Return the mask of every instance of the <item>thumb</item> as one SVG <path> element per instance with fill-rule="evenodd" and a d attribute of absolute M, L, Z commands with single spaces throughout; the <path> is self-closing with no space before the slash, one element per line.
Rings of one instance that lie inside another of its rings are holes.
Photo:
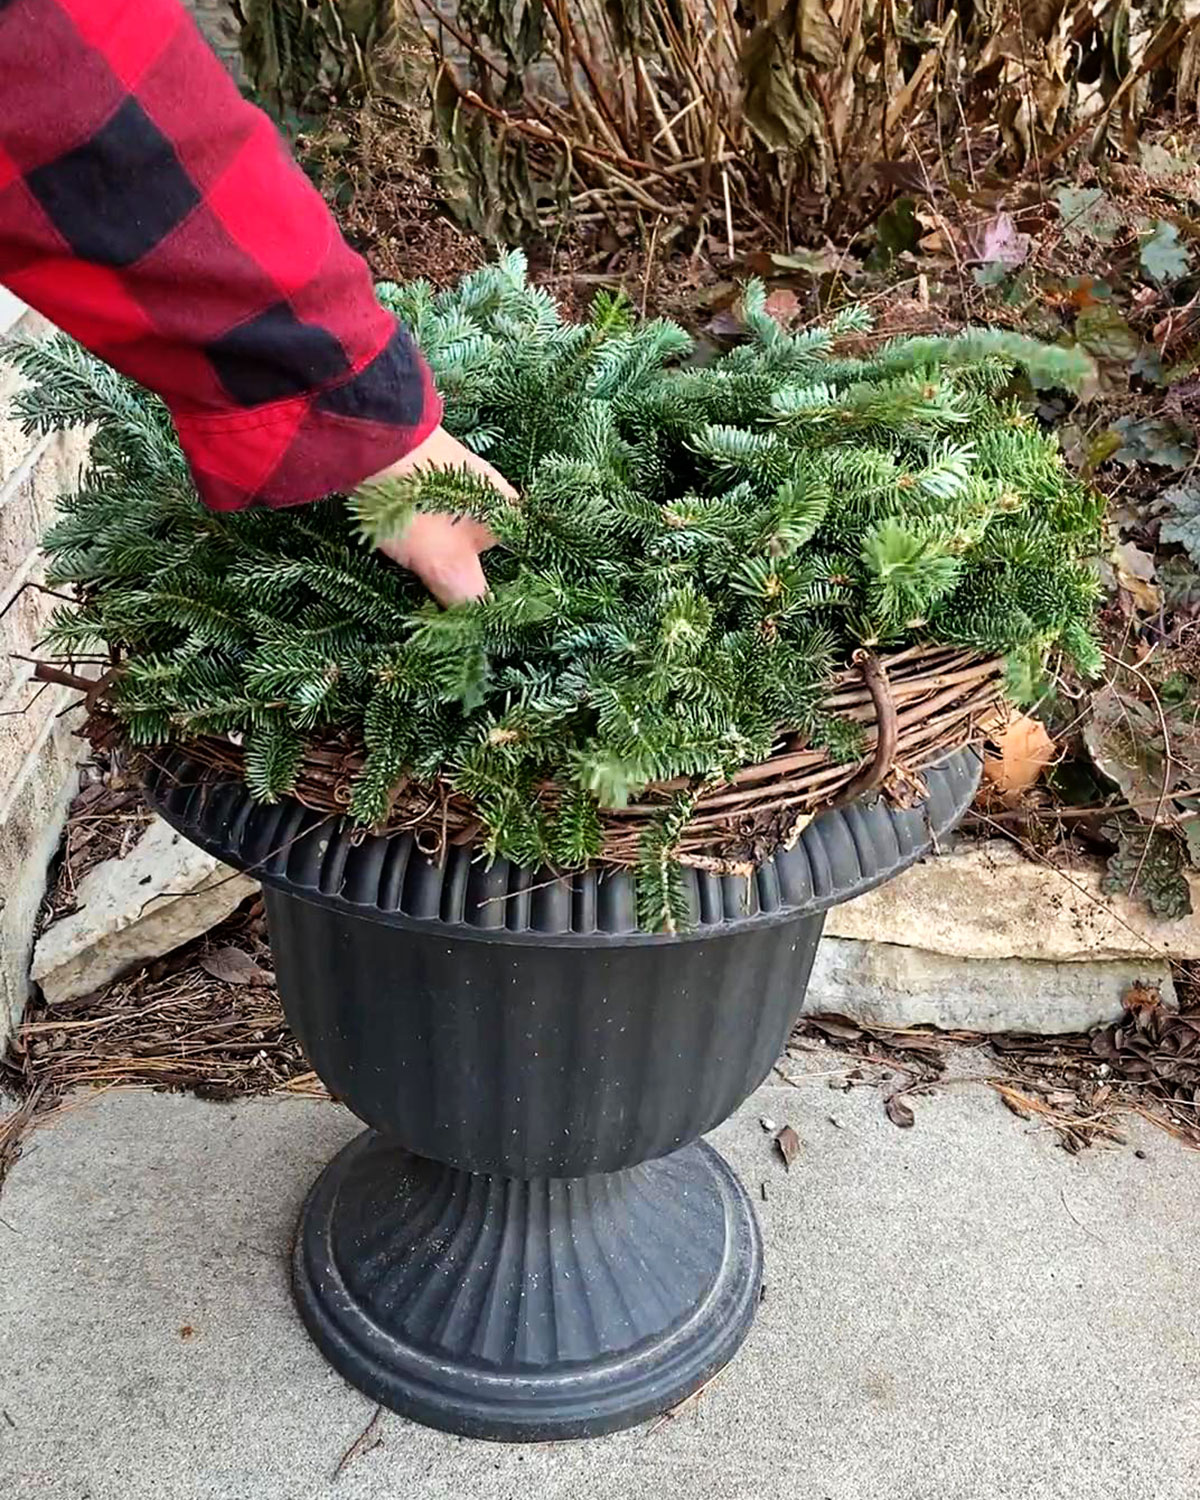
<path fill-rule="evenodd" d="M 412 566 L 424 585 L 444 607 L 483 597 L 488 591 L 488 586 L 478 554 L 472 550 L 464 549 L 460 552 L 413 562 Z"/>

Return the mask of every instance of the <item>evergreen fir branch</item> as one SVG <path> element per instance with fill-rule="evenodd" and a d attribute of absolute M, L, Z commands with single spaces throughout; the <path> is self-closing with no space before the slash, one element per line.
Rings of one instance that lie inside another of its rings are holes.
<path fill-rule="evenodd" d="M 359 535 L 372 546 L 401 537 L 418 511 L 467 515 L 488 524 L 498 511 L 510 505 L 497 490 L 477 474 L 462 470 L 422 470 L 405 477 L 394 477 L 361 485 L 350 501 L 350 509 L 358 523 Z"/>
<path fill-rule="evenodd" d="M 613 335 L 626 333 L 634 324 L 632 303 L 623 291 L 600 290 L 593 300 L 588 319 L 588 325 L 594 339 L 601 340 Z"/>
<path fill-rule="evenodd" d="M 858 304 L 852 304 L 838 311 L 832 319 L 829 325 L 831 332 L 836 338 L 853 333 L 861 334 L 870 332 L 874 325 L 873 315 L 868 307 Z"/>
<path fill-rule="evenodd" d="M 875 527 L 864 539 L 862 558 L 872 579 L 870 602 L 883 625 L 899 623 L 914 629 L 925 625 L 935 604 L 956 585 L 961 571 L 961 562 L 915 529 L 896 520 L 888 520 Z"/>
<path fill-rule="evenodd" d="M 797 421 L 812 424 L 835 421 L 841 410 L 838 393 L 833 385 L 821 382 L 805 385 L 788 384 L 771 394 L 770 409 L 773 416 L 782 426 Z"/>
<path fill-rule="evenodd" d="M 862 760 L 866 752 L 866 735 L 862 725 L 854 721 L 838 715 L 816 714 L 809 728 L 810 737 L 813 744 L 827 751 L 833 761 L 842 764 L 853 764 Z"/>
<path fill-rule="evenodd" d="M 366 750 L 348 814 L 371 827 L 386 819 L 401 783 L 437 779 L 476 806 L 488 851 L 523 863 L 575 869 L 601 852 L 600 814 L 667 780 L 698 787 L 766 757 L 782 733 L 798 731 L 837 760 L 861 758 L 862 731 L 823 710 L 831 680 L 857 647 L 949 643 L 1009 657 L 1014 691 L 1043 692 L 1046 654 L 1062 651 L 1084 671 L 1095 670 L 1096 577 L 1087 565 L 1100 533 L 1103 497 L 1068 476 L 1056 447 L 1013 394 L 1012 372 L 1065 381 L 1072 357 L 978 329 L 956 339 L 898 339 L 864 358 L 843 357 L 837 340 L 870 324 L 862 309 L 848 309 L 816 328 L 789 332 L 769 316 L 762 286 L 745 290 L 746 341 L 708 364 L 683 365 L 689 341 L 673 323 L 639 321 L 625 298 L 600 295 L 586 323 L 565 322 L 546 291 L 529 286 L 523 257 L 514 253 L 440 292 L 423 283 L 379 287 L 380 300 L 408 322 L 442 390 L 446 427 L 499 468 L 521 493 L 514 502 L 466 472 L 430 471 L 309 506 L 216 515 L 200 506 L 163 404 L 60 337 L 13 354 L 28 379 L 18 408 L 30 432 L 86 423 L 93 431 L 87 467 L 46 539 L 50 575 L 75 584 L 81 601 L 54 614 L 46 638 L 55 653 L 111 648 L 123 661 L 108 699 L 138 744 L 207 733 L 242 737 L 254 795 L 285 796 L 304 746 L 333 733 Z M 498 538 L 482 560 L 491 592 L 467 606 L 438 610 L 414 576 L 366 545 L 400 535 L 418 511 L 471 515 Z M 682 922 L 674 808 L 648 834 L 638 883 L 648 923 Z"/>
<path fill-rule="evenodd" d="M 744 476 L 758 487 L 775 484 L 781 481 L 790 467 L 789 455 L 775 437 L 767 433 L 707 423 L 688 443 L 690 451 L 708 462 L 724 482 Z"/>
<path fill-rule="evenodd" d="M 408 530 L 417 511 L 415 493 L 417 486 L 414 477 L 394 477 L 362 484 L 355 492 L 351 500 L 351 509 L 359 524 L 359 533 L 363 540 L 373 546 L 400 538 Z"/>
<path fill-rule="evenodd" d="M 969 484 L 972 476 L 972 465 L 977 453 L 972 444 L 957 444 L 946 442 L 932 455 L 928 464 L 913 477 L 916 484 L 926 495 L 938 500 L 948 500 L 960 495 Z"/>
<path fill-rule="evenodd" d="M 595 798 L 583 789 L 575 788 L 567 793 L 554 818 L 549 831 L 550 853 L 555 863 L 565 869 L 582 868 L 603 851 L 603 831 Z"/>
<path fill-rule="evenodd" d="M 277 713 L 264 720 L 250 735 L 246 744 L 245 771 L 247 786 L 254 797 L 265 803 L 273 803 L 293 791 L 303 752 L 303 739 L 284 713 Z"/>
<path fill-rule="evenodd" d="M 507 788 L 493 797 L 480 797 L 478 808 L 486 829 L 483 842 L 484 851 L 493 858 L 499 854 L 522 867 L 537 869 L 551 857 L 552 844 L 543 810 L 525 787 Z"/>
<path fill-rule="evenodd" d="M 885 345 L 872 363 L 873 370 L 881 375 L 896 376 L 902 372 L 928 368 L 985 367 L 989 364 L 1022 368 L 1039 387 L 1078 391 L 1092 374 L 1093 364 L 1083 351 L 1051 345 L 1003 330 L 972 329 L 957 336 L 902 338 Z"/>
<path fill-rule="evenodd" d="M 831 493 L 822 481 L 809 474 L 798 474 L 778 488 L 772 498 L 768 513 L 768 527 L 759 544 L 771 555 L 791 555 L 807 545 L 823 524 L 831 502 Z"/>
<path fill-rule="evenodd" d="M 1063 652 L 1083 678 L 1094 681 L 1103 675 L 1104 656 L 1095 632 L 1080 620 L 1072 619 L 1064 625 L 1060 639 Z"/>
<path fill-rule="evenodd" d="M 691 925 L 692 921 L 683 870 L 677 858 L 679 840 L 695 808 L 697 798 L 693 794 L 678 797 L 673 806 L 648 825 L 642 837 L 636 883 L 639 926 L 644 930 L 672 934 Z"/>

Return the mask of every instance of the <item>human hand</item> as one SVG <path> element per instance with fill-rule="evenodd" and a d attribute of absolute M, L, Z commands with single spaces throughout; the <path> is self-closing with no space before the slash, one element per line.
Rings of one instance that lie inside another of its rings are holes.
<path fill-rule="evenodd" d="M 433 512 L 417 514 L 401 537 L 378 544 L 384 554 L 416 574 L 440 603 L 447 606 L 483 596 L 488 590 L 479 555 L 497 542 L 487 527 L 470 517 Z M 516 491 L 492 466 L 439 427 L 417 448 L 374 477 L 372 483 L 409 475 L 424 469 L 464 469 L 488 481 L 503 495 L 515 499 Z"/>

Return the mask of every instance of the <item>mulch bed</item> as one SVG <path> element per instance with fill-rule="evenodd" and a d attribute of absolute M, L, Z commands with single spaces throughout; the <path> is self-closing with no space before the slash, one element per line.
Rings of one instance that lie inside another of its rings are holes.
<path fill-rule="evenodd" d="M 0 1082 L 19 1097 L 19 1108 L 0 1120 L 0 1183 L 20 1152 L 22 1139 L 30 1126 L 62 1107 L 77 1088 L 143 1087 L 191 1093 L 209 1100 L 228 1101 L 245 1095 L 277 1093 L 329 1098 L 286 1025 L 275 986 L 260 899 L 254 898 L 208 935 L 89 996 L 52 1007 L 34 1000 L 0 1067 Z"/>
<path fill-rule="evenodd" d="M 287 1027 L 275 987 L 261 901 L 255 897 L 209 935 L 88 997 L 61 1006 L 34 1002 L 0 1069 L 0 1080 L 21 1100 L 16 1110 L 0 1120 L 0 1183 L 30 1127 L 71 1104 L 76 1088 L 143 1087 L 188 1092 L 213 1101 L 271 1093 L 329 1098 Z M 1085 1035 L 1048 1038 L 866 1027 L 839 1016 L 805 1016 L 789 1041 L 790 1054 L 826 1049 L 839 1062 L 830 1089 L 876 1088 L 887 1116 L 901 1129 L 918 1121 L 910 1101 L 952 1084 L 990 1087 L 1011 1112 L 1050 1132 L 1072 1154 L 1097 1144 L 1123 1144 L 1122 1117 L 1139 1114 L 1190 1146 L 1200 1148 L 1200 1004 L 1177 1013 L 1167 1009 L 1154 989 L 1133 988 L 1122 1021 Z M 985 1064 L 976 1074 L 950 1078 L 946 1069 L 956 1050 L 974 1048 Z M 790 1082 L 785 1058 L 777 1074 Z"/>
<path fill-rule="evenodd" d="M 825 1046 L 868 1063 L 850 1083 L 881 1088 L 888 1116 L 901 1126 L 913 1123 L 906 1097 L 928 1093 L 947 1081 L 946 1067 L 954 1048 L 976 1047 L 997 1071 L 969 1080 L 992 1088 L 1006 1107 L 1021 1118 L 1053 1132 L 1063 1148 L 1073 1154 L 1097 1144 L 1125 1144 L 1122 1118 L 1132 1114 L 1145 1118 L 1190 1147 L 1200 1149 L 1200 1009 L 1189 975 L 1179 987 L 1185 1008 L 1175 1012 L 1164 1005 L 1157 989 L 1134 985 L 1124 999 L 1125 1013 L 1121 1020 L 1088 1033 L 1048 1037 L 1007 1034 L 986 1036 L 966 1031 L 888 1030 L 861 1026 L 842 1017 L 803 1017 L 792 1036 L 792 1046 Z"/>
<path fill-rule="evenodd" d="M 42 928 L 77 910 L 77 887 L 92 868 L 110 858 L 125 857 L 152 819 L 139 785 L 104 757 L 87 764 L 81 774 L 81 788 L 69 808 L 60 856 L 45 899 L 41 915 Z"/>

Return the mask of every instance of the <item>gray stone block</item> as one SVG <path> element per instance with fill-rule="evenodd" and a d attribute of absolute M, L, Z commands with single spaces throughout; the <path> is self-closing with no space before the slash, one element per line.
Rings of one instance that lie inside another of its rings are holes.
<path fill-rule="evenodd" d="M 830 911 L 826 931 L 830 936 L 919 946 L 932 951 L 965 958 L 1022 958 L 1074 963 L 1116 958 L 1143 962 L 1153 958 L 1200 959 L 1200 873 L 1190 873 L 1194 914 L 1174 921 L 1151 917 L 1142 903 L 1102 890 L 1103 861 L 1075 855 L 1060 868 L 1030 860 L 1008 842 L 963 843 L 952 852 L 927 859 L 885 885 Z"/>
<path fill-rule="evenodd" d="M 1118 1018 L 1122 1012 L 1122 997 L 1136 981 L 1158 986 L 1168 1004 L 1176 1003 L 1169 965 L 1158 958 L 1067 963 L 1025 959 L 973 959 L 950 956 L 896 944 L 826 937 L 820 946 L 804 1008 L 805 1013 L 835 1012 L 863 1023 L 896 1028 L 926 1025 L 948 1030 L 1050 1034 L 1085 1031 Z"/>
<path fill-rule="evenodd" d="M 234 872 L 190 843 L 163 821 L 156 819 L 125 858 L 107 860 L 88 873 L 77 887 L 78 910 L 48 927 L 35 948 L 32 973 L 51 1005 L 88 994 L 115 977 L 167 953 L 206 932 L 230 915 L 258 886 L 250 876 Z"/>
<path fill-rule="evenodd" d="M 45 890 L 47 868 L 57 848 L 66 812 L 77 783 L 76 761 L 85 748 L 69 731 L 66 720 L 51 723 L 49 735 L 28 759 L 21 779 L 0 786 L 0 1052 L 20 1019 L 30 989 L 29 962 L 38 916 Z"/>

